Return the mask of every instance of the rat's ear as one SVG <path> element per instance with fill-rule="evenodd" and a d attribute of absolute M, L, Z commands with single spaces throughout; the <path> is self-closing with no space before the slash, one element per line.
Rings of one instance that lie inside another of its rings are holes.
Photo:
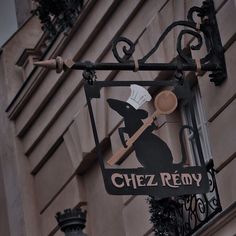
<path fill-rule="evenodd" d="M 148 112 L 144 110 L 140 109 L 139 108 L 136 112 L 138 116 L 140 119 L 144 119 L 148 117 Z"/>

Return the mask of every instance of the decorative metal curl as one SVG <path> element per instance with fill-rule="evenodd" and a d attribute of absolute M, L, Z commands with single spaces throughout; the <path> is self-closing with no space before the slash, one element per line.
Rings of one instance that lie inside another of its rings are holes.
<path fill-rule="evenodd" d="M 207 48 L 207 53 L 204 57 L 200 58 L 200 63 L 202 67 L 213 64 L 216 64 L 217 70 L 210 74 L 210 81 L 215 83 L 215 85 L 219 85 L 226 79 L 227 75 L 224 56 L 224 52 L 216 20 L 214 4 L 213 0 L 207 0 L 203 2 L 202 7 L 192 7 L 188 12 L 187 16 L 187 20 L 183 21 L 176 21 L 169 25 L 161 35 L 152 49 L 142 58 L 138 60 L 138 67 L 145 65 L 147 60 L 157 51 L 169 32 L 173 30 L 177 26 L 185 27 L 178 36 L 177 41 L 177 52 L 179 56 L 180 60 L 176 61 L 189 66 L 195 66 L 196 64 L 194 59 L 188 54 L 186 54 L 182 47 L 181 42 L 184 35 L 188 34 L 196 38 L 198 42 L 194 45 L 190 45 L 191 50 L 200 50 L 203 44 L 203 38 L 205 39 L 205 43 Z M 127 38 L 123 37 L 120 37 L 113 42 L 112 49 L 114 55 L 118 62 L 122 63 L 126 62 L 136 64 L 130 58 L 133 54 L 135 50 L 135 45 L 137 41 L 133 42 Z M 120 56 L 117 49 L 117 45 L 121 42 L 125 43 L 129 46 L 123 46 L 123 51 L 124 55 Z M 194 14 L 196 14 L 201 19 L 201 23 L 195 21 Z"/>
<path fill-rule="evenodd" d="M 194 31 L 196 28 L 196 24 L 192 22 L 184 21 L 178 21 L 174 22 L 166 28 L 166 29 L 162 34 L 158 40 L 155 46 L 140 60 L 139 61 L 143 63 L 147 61 L 153 53 L 157 51 L 160 45 L 166 37 L 170 31 L 176 27 L 176 26 L 180 26 L 189 27 L 193 29 Z"/>
<path fill-rule="evenodd" d="M 208 200 L 206 196 L 206 194 L 204 194 L 200 196 L 196 199 L 196 204 L 197 208 L 196 211 L 195 211 L 198 222 L 204 222 L 209 214 L 209 209 L 208 204 L 205 204 L 209 201 Z"/>
<path fill-rule="evenodd" d="M 153 49 L 143 57 L 144 58 L 139 61 L 145 62 L 155 51 L 157 51 L 160 45 L 165 38 L 171 30 L 177 26 L 183 26 L 192 28 L 192 30 L 188 30 L 186 29 L 181 31 L 178 37 L 177 44 L 177 51 L 180 57 L 185 61 L 191 63 L 193 62 L 192 58 L 185 56 L 181 47 L 181 43 L 183 35 L 187 33 L 197 38 L 199 44 L 191 46 L 192 51 L 193 50 L 200 50 L 203 44 L 202 36 L 199 34 L 201 33 L 195 32 L 201 30 L 205 35 L 204 27 L 200 27 L 200 29 L 197 29 L 197 25 L 199 24 L 194 21 L 194 19 L 193 15 L 196 11 L 198 14 L 196 15 L 202 18 L 202 17 L 206 16 L 206 12 L 208 9 L 208 4 L 204 2 L 202 8 L 198 7 L 194 7 L 190 8 L 190 9 L 187 16 L 188 21 L 180 21 L 174 22 L 166 28 L 166 29 L 160 37 Z M 201 62 L 205 62 L 209 60 L 210 58 L 210 53 L 208 53 L 208 55 L 203 58 Z"/>
<path fill-rule="evenodd" d="M 187 17 L 188 21 L 196 23 L 194 20 L 194 13 L 198 13 L 197 14 L 198 17 L 202 17 L 206 14 L 204 14 L 204 10 L 202 8 L 198 7 L 195 6 L 195 7 L 190 8 L 188 12 Z"/>
<path fill-rule="evenodd" d="M 182 232 L 184 232 L 180 235 L 188 236 L 191 235 L 199 228 L 215 215 L 222 210 L 219 199 L 219 198 L 214 172 L 212 159 L 208 164 L 208 173 L 210 177 L 209 179 L 210 185 L 210 193 L 204 194 L 192 195 L 182 198 L 186 200 L 184 200 L 183 209 L 183 213 L 182 217 L 186 218 L 185 219 L 185 224 L 183 224 Z"/>
<path fill-rule="evenodd" d="M 183 52 L 181 45 L 182 36 L 186 33 L 190 34 L 194 36 L 198 39 L 198 44 L 192 46 L 193 51 L 194 50 L 199 50 L 202 46 L 202 36 L 197 32 L 193 30 L 197 30 L 196 29 L 196 24 L 195 22 L 183 21 L 177 21 L 170 24 L 162 34 L 155 45 L 143 58 L 139 60 L 139 63 L 144 63 L 149 59 L 151 55 L 157 51 L 159 47 L 170 31 L 172 31 L 175 27 L 179 26 L 188 27 L 192 29 L 192 30 L 183 30 L 181 31 L 177 41 L 177 51 L 180 56 L 184 61 L 192 63 L 194 61 L 192 60 L 190 61 L 191 58 L 187 57 Z M 118 62 L 122 63 L 129 62 L 129 59 L 133 54 L 135 50 L 135 45 L 132 41 L 127 38 L 123 37 L 119 37 L 113 41 L 112 47 L 112 51 L 114 55 Z M 122 57 L 118 54 L 117 46 L 119 42 L 124 42 L 128 44 L 129 48 L 127 50 L 127 46 L 123 46 L 123 50 L 124 56 Z"/>
<path fill-rule="evenodd" d="M 179 34 L 177 40 L 177 51 L 179 55 L 182 60 L 188 63 L 194 63 L 194 60 L 190 57 L 185 54 L 182 48 L 182 39 L 185 34 L 188 34 L 194 36 L 197 40 L 198 41 L 196 45 L 191 45 L 191 49 L 194 50 L 200 50 L 203 44 L 202 36 L 197 32 L 192 30 L 182 30 Z"/>
<path fill-rule="evenodd" d="M 132 56 L 135 50 L 135 44 L 129 39 L 125 37 L 120 37 L 116 39 L 112 42 L 112 51 L 114 55 L 118 62 L 123 63 L 128 62 L 130 57 Z M 120 42 L 123 42 L 127 44 L 127 45 L 124 46 L 123 46 L 122 50 L 124 54 L 122 57 L 120 56 L 118 52 L 117 47 Z M 127 48 L 127 46 L 128 45 L 129 48 Z"/>

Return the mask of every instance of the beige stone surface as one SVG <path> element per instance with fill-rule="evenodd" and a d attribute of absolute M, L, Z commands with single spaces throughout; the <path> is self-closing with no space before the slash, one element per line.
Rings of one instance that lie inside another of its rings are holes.
<path fill-rule="evenodd" d="M 191 1 L 186 1 L 186 9 L 189 9 L 194 6 L 200 7 L 202 4 L 202 2 L 198 0 L 193 0 Z"/>
<path fill-rule="evenodd" d="M 236 9 L 236 4 L 235 0 L 228 0 L 225 4 L 220 10 L 217 14 L 217 20 L 221 38 L 222 44 L 225 46 L 232 37 L 236 32 L 236 28 L 234 22 L 236 21 L 236 17 L 235 13 Z"/>
<path fill-rule="evenodd" d="M 44 106 L 43 111 L 38 114 L 37 119 L 33 123 L 26 133 L 22 138 L 26 153 L 29 149 L 33 149 L 31 147 L 47 133 L 49 129 L 56 121 L 56 120 L 67 104 L 67 103 L 71 101 L 75 92 L 78 91 L 78 87 L 80 80 L 75 77 L 67 79 L 63 85 L 54 95 L 46 106 Z M 52 92 L 52 88 L 50 84 L 54 81 L 56 83 L 58 79 L 47 77 L 47 78 L 38 90 L 28 106 L 24 109 L 16 121 L 17 127 L 17 133 L 21 132 L 31 121 L 32 117 L 37 113 L 37 110 L 43 101 L 40 99 L 44 99 Z M 84 92 L 83 90 L 78 93 L 77 94 L 76 98 L 78 102 L 74 103 L 74 111 L 69 112 L 70 117 L 69 122 L 73 117 L 73 116 L 85 102 Z M 40 91 L 45 93 L 48 88 L 48 94 L 45 94 L 40 95 Z M 27 109 L 31 113 L 27 114 Z"/>
<path fill-rule="evenodd" d="M 173 157 L 173 163 L 178 163 L 182 160 L 181 158 L 181 154 L 179 138 L 178 133 L 180 128 L 180 124 L 178 123 L 165 123 L 159 130 L 158 128 L 158 133 L 157 131 L 158 136 L 166 142 L 170 149 Z"/>
<path fill-rule="evenodd" d="M 230 235 L 234 236 L 236 231 L 236 219 L 234 219 L 231 221 L 223 227 L 216 232 L 213 233 L 212 236 L 225 236 L 227 235 L 232 236 Z M 206 236 L 210 236 L 209 234 Z"/>
<path fill-rule="evenodd" d="M 195 236 L 215 236 L 215 235 L 219 236 L 230 235 L 234 236 L 236 231 L 236 206 L 235 201 L 233 204 L 228 207 L 225 211 L 219 213 L 217 216 L 213 217 L 210 222 L 199 229 L 194 235 Z"/>
<path fill-rule="evenodd" d="M 220 110 L 227 105 L 232 98 L 236 93 L 235 71 L 235 66 L 236 60 L 235 56 L 236 48 L 236 43 L 235 43 L 226 51 L 225 56 L 228 76 L 226 81 L 220 86 L 213 86 L 215 85 L 209 82 L 208 74 L 205 75 L 201 78 L 199 78 L 199 86 L 201 91 L 202 99 L 206 113 L 207 118 L 208 120 L 212 120 Z"/>
<path fill-rule="evenodd" d="M 219 7 L 223 7 L 221 6 L 226 2 L 228 1 L 226 0 L 214 0 L 214 3 L 216 10 L 219 10 Z"/>
<path fill-rule="evenodd" d="M 134 20 L 129 27 L 125 30 L 124 35 L 125 35 L 130 31 L 139 31 L 136 35 L 140 34 L 140 25 L 145 22 L 146 24 L 144 28 L 144 31 L 137 43 L 133 57 L 133 58 L 137 60 L 143 58 L 155 45 L 162 32 L 160 24 L 160 15 L 157 10 L 161 8 L 165 1 L 146 1 L 150 4 L 145 4 L 142 11 L 136 16 Z M 138 71 L 136 74 L 138 80 L 154 80 L 157 76 L 159 72 L 155 71 Z M 163 44 L 161 44 L 159 50 L 158 48 L 158 53 L 154 53 L 147 62 L 162 62 L 166 59 Z M 148 16 L 150 20 L 146 23 L 145 21 Z M 150 12 L 150 14 L 145 14 L 146 11 Z"/>
<path fill-rule="evenodd" d="M 184 1 L 177 1 L 179 2 L 173 1 L 168 1 L 167 5 L 160 11 L 158 17 L 159 15 L 160 28 L 162 32 L 174 21 L 185 18 L 184 17 Z M 176 45 L 176 38 L 177 28 L 169 32 L 164 41 L 163 41 L 165 56 L 165 61 L 168 62 L 172 60 L 176 55 L 176 49 L 175 51 Z M 168 16 L 170 17 L 165 17 Z"/>
<path fill-rule="evenodd" d="M 41 31 L 39 20 L 35 17 L 34 17 L 29 21 L 28 21 L 22 29 L 16 33 L 16 35 L 9 40 L 4 46 L 4 51 L 5 55 L 4 56 L 5 78 L 7 82 L 7 87 L 8 94 L 7 92 L 8 104 L 11 101 L 21 87 L 23 80 L 23 76 L 22 72 L 19 67 L 18 68 L 15 64 L 16 62 L 19 58 L 25 48 L 33 48 L 35 47 L 38 40 L 42 34 L 42 29 Z"/>
<path fill-rule="evenodd" d="M 82 149 L 82 154 L 84 155 L 90 152 L 94 147 L 95 146 L 93 132 L 91 126 L 89 112 L 87 107 L 86 105 L 75 118 L 75 125 L 78 130 L 80 144 Z"/>
<path fill-rule="evenodd" d="M 63 136 L 64 141 L 67 149 L 74 169 L 75 169 L 79 166 L 83 159 L 83 154 L 81 145 L 80 141 L 79 132 L 78 126 L 77 126 L 74 121 Z"/>
<path fill-rule="evenodd" d="M 236 153 L 235 145 L 236 141 L 236 125 L 235 121 L 236 111 L 236 100 L 235 100 L 213 121 L 215 122 L 210 123 L 209 127 L 210 143 L 212 151 L 212 153 L 215 165 L 217 168 L 224 163 L 231 157 Z"/>
<path fill-rule="evenodd" d="M 233 203 L 235 202 L 236 196 L 235 180 L 236 176 L 235 167 L 236 169 L 236 158 L 233 159 L 235 160 L 233 160 L 220 171 L 216 176 L 217 184 L 219 192 L 221 204 L 223 209 L 225 209 Z"/>
<path fill-rule="evenodd" d="M 17 138 L 15 141 L 16 148 L 15 151 L 17 154 L 17 172 L 13 172 L 14 174 L 18 173 L 17 177 L 19 182 L 19 187 L 21 191 L 17 197 L 17 201 L 14 201 L 15 208 L 18 208 L 23 207 L 23 210 L 24 222 L 29 222 L 31 223 L 25 224 L 25 235 L 30 236 L 34 233 L 40 235 L 40 228 L 38 210 L 38 206 L 36 198 L 36 194 L 34 182 L 34 179 L 30 172 L 30 167 L 28 159 L 24 156 L 22 146 L 19 140 Z M 14 209 L 14 207 L 10 207 L 10 209 Z M 14 211 L 13 214 L 15 214 Z"/>
<path fill-rule="evenodd" d="M 61 231 L 57 231 L 55 234 L 55 236 L 64 236 L 65 234 Z"/>
<path fill-rule="evenodd" d="M 179 109 L 177 108 L 174 112 L 168 115 L 160 115 L 157 120 L 157 124 L 159 128 L 160 127 L 164 125 L 166 123 L 179 123 L 179 125 L 182 121 L 181 120 Z"/>
<path fill-rule="evenodd" d="M 0 216 L 0 235 L 4 235 L 8 236 L 9 234 L 9 225 L 8 218 L 7 207 L 7 203 L 6 198 L 5 191 L 1 191 L 0 194 L 0 209 L 1 207 Z M 4 190 L 2 189 L 4 189 L 3 177 L 1 172 L 0 175 L 0 189 Z M 2 168 L 1 163 L 0 165 L 0 171 Z"/>
<path fill-rule="evenodd" d="M 90 236 L 120 236 L 126 234 L 124 230 L 122 214 L 122 209 L 123 205 L 121 196 L 113 196 L 108 194 L 105 190 L 100 168 L 96 162 L 93 167 L 88 171 L 84 180 L 85 187 L 86 191 L 88 206 L 87 205 L 88 215 L 88 222 L 90 229 Z"/>
<path fill-rule="evenodd" d="M 71 49 L 71 48 L 75 48 L 79 49 L 86 45 L 86 41 L 93 35 L 92 33 L 97 31 L 95 30 L 100 28 L 99 26 L 106 17 L 104 17 L 107 13 L 110 9 L 110 11 L 114 10 L 115 6 L 116 6 L 118 1 L 117 0 L 113 0 L 111 1 L 102 1 L 96 2 L 95 6 L 92 8 L 86 18 L 86 24 L 82 24 L 79 29 L 74 35 L 74 36 L 70 42 L 70 49 L 69 47 L 65 48 L 64 52 L 63 53 L 63 57 L 68 58 L 74 57 L 74 53 Z M 94 18 L 95 19 L 97 20 L 95 22 Z"/>
<path fill-rule="evenodd" d="M 84 181 L 79 177 L 74 177 L 67 185 L 62 191 L 53 201 L 45 211 L 41 214 L 40 219 L 41 223 L 42 235 L 47 235 L 57 226 L 57 222 L 55 218 L 56 213 L 59 212 L 63 212 L 65 208 L 66 209 L 69 208 L 73 208 L 79 204 L 79 203 L 83 203 L 86 202 L 86 198 L 84 195 L 85 190 L 84 190 L 82 181 Z"/>
<path fill-rule="evenodd" d="M 108 124 L 107 117 L 108 104 L 106 100 L 107 99 L 106 94 L 105 88 L 100 90 L 100 98 L 96 99 L 93 99 L 92 102 L 93 113 L 95 121 L 97 128 L 98 137 L 100 142 L 106 137 L 107 137 L 108 133 L 107 122 Z M 81 122 L 80 126 L 84 125 Z M 91 126 L 90 124 L 90 128 L 91 130 Z M 90 123 L 90 118 L 89 121 Z M 94 145 L 94 142 L 93 143 Z"/>
<path fill-rule="evenodd" d="M 39 209 L 41 211 L 52 199 L 69 179 L 74 173 L 73 167 L 71 162 L 69 158 L 69 154 L 66 148 L 64 143 L 62 143 L 55 152 L 50 158 L 47 162 L 47 164 L 43 166 L 40 170 L 36 175 L 34 179 L 35 181 L 35 186 L 37 197 Z"/>
<path fill-rule="evenodd" d="M 127 236 L 142 236 L 150 230 L 152 226 L 149 221 L 150 217 L 150 215 L 148 211 L 148 204 L 146 200 L 148 198 L 144 196 L 137 196 L 127 205 L 123 208 L 123 216 L 126 235 Z"/>
<path fill-rule="evenodd" d="M 109 24 L 104 24 L 101 29 L 98 25 L 99 32 L 96 35 L 96 43 L 93 43 L 89 49 L 84 55 L 85 60 L 86 59 L 93 59 L 100 58 L 101 60 L 102 56 L 101 52 L 107 52 L 108 46 L 110 49 L 110 45 L 106 45 L 111 42 L 111 41 L 115 36 L 119 34 L 127 27 L 129 23 L 132 18 L 132 16 L 143 5 L 144 1 L 136 0 L 131 0 L 127 2 L 116 1 L 112 1 L 118 3 L 117 6 L 116 10 L 112 13 L 112 17 L 109 18 Z M 106 40 L 103 39 L 106 38 Z M 96 46 L 99 45 L 99 47 Z"/>
<path fill-rule="evenodd" d="M 151 0 L 149 1 L 144 1 L 144 3 L 140 10 L 134 16 L 122 33 L 123 36 L 129 37 L 133 40 L 135 40 L 140 34 L 143 28 L 147 28 L 146 31 L 152 24 L 154 27 L 153 22 L 155 18 L 156 20 L 158 13 L 158 12 L 164 4 L 166 0 L 154 1 L 156 0 Z M 156 42 L 158 35 L 159 32 L 156 27 L 157 32 L 153 32 L 152 38 L 149 38 L 148 42 L 146 42 L 147 44 Z M 145 14 L 148 12 L 150 14 Z M 159 24 L 155 25 L 158 26 L 158 25 Z"/>
<path fill-rule="evenodd" d="M 2 114 L 3 110 L 2 107 L 4 107 L 6 103 L 6 96 L 5 91 L 6 93 L 5 81 L 1 79 L 0 88 L 0 95 L 2 99 L 0 101 L 0 122 L 3 127 L 5 127 L 5 130 L 2 129 L 0 133 L 0 141 L 2 145 L 4 145 L 0 150 L 0 189 L 2 190 L 0 193 L 0 208 L 2 209 L 0 212 L 0 235 L 4 235 L 8 236 L 10 231 L 9 227 L 8 210 L 8 205 L 9 199 L 5 198 L 7 197 L 7 191 L 5 188 L 5 183 L 4 179 L 5 175 L 4 170 L 6 169 L 2 167 L 5 165 L 5 164 L 2 157 L 8 158 L 7 154 L 6 156 L 7 151 L 3 149 L 6 147 L 5 142 L 7 141 L 6 137 L 10 137 L 6 135 L 8 132 L 7 121 L 6 117 L 3 117 Z M 4 78 L 4 69 L 2 59 L 2 55 L 0 55 L 0 73 Z"/>
<path fill-rule="evenodd" d="M 213 234 L 209 234 L 206 236 L 211 236 L 209 235 L 216 236 L 221 236 L 230 235 L 234 236 L 236 231 L 236 219 L 234 219 L 231 221 L 226 225 L 220 229 L 216 232 L 214 232 Z"/>
<path fill-rule="evenodd" d="M 24 106 L 24 108 L 21 112 L 19 117 L 17 117 L 16 121 L 16 125 L 17 133 L 18 133 L 22 132 L 22 128 L 23 130 L 27 124 L 32 119 L 33 115 L 37 113 L 37 110 L 43 102 L 45 97 L 48 95 L 57 82 L 59 78 L 55 71 L 49 71 L 49 73 L 47 73 L 47 75 L 44 80 L 44 83 L 40 84 L 41 85 L 37 87 L 37 92 L 35 92 L 27 102 L 27 106 Z M 36 80 L 37 76 L 36 78 L 32 79 Z"/>
<path fill-rule="evenodd" d="M 39 141 L 32 151 L 29 156 L 32 168 L 33 169 L 36 167 L 45 156 L 62 136 L 69 126 L 74 117 L 74 116 L 78 111 L 77 105 L 80 94 L 78 94 L 78 98 L 76 95 L 73 99 L 65 108 L 64 111 L 59 117 L 47 131 L 49 131 L 45 134 L 44 138 Z"/>
<path fill-rule="evenodd" d="M 32 3 L 30 1 L 24 0 L 16 0 L 16 6 L 15 4 L 16 9 L 17 25 L 18 27 L 22 26 L 31 15 L 30 13 L 32 9 Z"/>
<path fill-rule="evenodd" d="M 19 43 L 19 47 L 13 55 L 11 50 L 5 54 L 4 50 L 0 57 L 0 71 L 2 76 L 0 88 L 0 124 L 1 129 L 0 136 L 0 141 L 1 145 L 0 152 L 0 163 L 1 168 L 0 170 L 3 177 L 3 184 L 1 187 L 1 198 L 3 195 L 6 200 L 0 203 L 6 204 L 6 214 L 3 220 L 1 214 L 1 220 L 5 227 L 0 229 L 6 232 L 6 236 L 12 235 L 27 236 L 32 234 L 32 228 L 35 232 L 35 236 L 39 236 L 37 218 L 35 213 L 36 205 L 34 199 L 34 194 L 32 194 L 32 178 L 30 178 L 27 172 L 28 168 L 27 163 L 22 157 L 21 149 L 17 145 L 17 140 L 15 139 L 14 126 L 7 118 L 5 110 L 8 104 L 9 68 L 12 69 L 10 63 L 6 67 L 4 63 L 9 63 L 12 55 L 17 56 L 19 52 L 23 47 L 21 39 L 22 35 L 20 35 Z M 15 39 L 9 41 L 9 44 L 16 42 Z M 4 206 L 2 206 L 2 213 L 4 213 Z M 9 234 L 7 235 L 7 231 L 9 229 Z M 11 58 L 11 59 L 15 60 L 15 57 Z M 8 221 L 8 223 L 4 221 L 4 219 Z M 26 43 L 29 43 L 27 38 Z M 25 224 L 26 221 L 30 223 Z"/>

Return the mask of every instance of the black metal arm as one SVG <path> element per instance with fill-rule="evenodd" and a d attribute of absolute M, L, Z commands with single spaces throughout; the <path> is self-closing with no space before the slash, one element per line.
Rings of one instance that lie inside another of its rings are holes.
<path fill-rule="evenodd" d="M 130 39 L 123 37 L 119 37 L 113 40 L 112 47 L 112 52 L 119 63 L 94 63 L 86 61 L 87 62 L 74 62 L 71 60 L 64 61 L 60 59 L 37 62 L 34 65 L 43 66 L 56 69 L 58 73 L 64 69 L 86 70 L 84 71 L 104 70 L 147 71 L 167 71 L 171 70 L 186 71 L 201 71 L 205 72 L 209 71 L 213 72 L 209 75 L 210 81 L 219 86 L 227 77 L 224 54 L 224 50 L 221 41 L 216 18 L 214 4 L 213 0 L 204 0 L 201 7 L 193 7 L 189 10 L 186 21 L 177 21 L 168 26 L 157 41 L 153 48 L 142 58 L 136 61 L 130 59 L 135 51 L 136 42 L 132 42 Z M 176 49 L 178 56 L 173 62 L 167 63 L 147 63 L 148 59 L 155 53 L 170 31 L 179 26 L 185 28 L 178 34 Z M 186 53 L 186 50 L 182 46 L 182 40 L 185 35 L 191 35 L 195 40 L 190 41 L 188 48 L 192 50 L 200 50 L 205 42 L 207 53 L 202 58 L 196 59 L 192 58 L 191 53 Z M 119 54 L 118 46 L 121 42 L 126 44 L 122 49 L 123 55 Z M 197 14 L 201 23 L 194 21 L 194 14 Z M 197 43 L 193 44 L 194 43 L 197 39 Z"/>

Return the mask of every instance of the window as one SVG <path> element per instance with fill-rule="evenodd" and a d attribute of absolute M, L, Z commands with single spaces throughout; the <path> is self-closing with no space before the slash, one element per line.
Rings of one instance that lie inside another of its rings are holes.
<path fill-rule="evenodd" d="M 198 130 L 201 147 L 205 163 L 209 163 L 208 167 L 208 174 L 210 185 L 210 189 L 208 193 L 204 194 L 198 194 L 190 196 L 186 199 L 184 203 L 183 214 L 184 220 L 187 224 L 189 228 L 183 235 L 190 235 L 194 232 L 199 228 L 208 222 L 214 216 L 221 211 L 221 207 L 215 178 L 215 174 L 213 168 L 210 164 L 214 162 L 209 162 L 212 158 L 211 150 L 210 146 L 208 133 L 207 128 L 207 120 L 204 111 L 199 88 L 197 86 L 192 90 L 193 96 L 193 101 L 192 101 L 194 112 L 194 116 L 196 121 L 196 125 Z M 190 165 L 200 165 L 200 161 L 196 142 L 193 131 L 186 128 L 184 138 L 185 136 L 185 146 Z M 190 108 L 188 104 L 181 104 L 181 114 L 183 125 L 187 125 L 193 127 Z"/>
<path fill-rule="evenodd" d="M 195 115 L 200 140 L 204 158 L 206 163 L 211 159 L 212 159 L 212 157 L 207 129 L 207 121 L 202 104 L 200 91 L 198 87 L 196 86 L 193 90 L 194 97 L 193 98 L 193 104 Z M 185 135 L 186 147 L 189 159 L 189 161 L 191 165 L 200 165 L 198 153 L 196 143 L 193 132 L 190 130 L 186 130 Z M 188 125 L 190 126 L 194 125 L 192 123 L 190 109 L 188 105 L 184 104 L 182 105 L 181 114 L 182 120 L 184 125 Z"/>

